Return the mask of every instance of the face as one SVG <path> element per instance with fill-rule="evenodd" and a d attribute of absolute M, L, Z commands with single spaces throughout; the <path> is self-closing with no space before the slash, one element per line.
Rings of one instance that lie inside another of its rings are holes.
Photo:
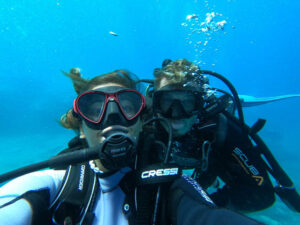
<path fill-rule="evenodd" d="M 93 147 L 101 143 L 110 135 L 114 132 L 123 132 L 129 136 L 137 142 L 142 126 L 139 118 L 136 119 L 135 123 L 131 124 L 129 122 L 129 126 L 126 126 L 119 121 L 119 119 L 121 116 L 124 121 L 122 114 L 118 116 L 112 115 L 113 119 L 116 120 L 112 123 L 106 122 L 108 115 L 106 115 L 108 110 L 115 107 L 117 112 L 121 113 L 117 104 L 114 100 L 111 101 L 109 100 L 106 107 L 106 111 L 100 123 L 101 126 L 99 128 L 91 127 L 87 121 L 83 119 L 81 126 L 81 132 L 85 137 L 89 146 L 89 147 Z M 126 88 L 118 84 L 112 83 L 105 83 L 107 84 L 100 85 L 93 88 L 92 90 L 101 91 L 109 93 L 113 93 Z M 103 166 L 103 164 L 100 160 L 96 160 L 96 165 L 104 172 L 108 172 L 109 170 Z M 125 104 L 124 109 L 130 111 L 130 105 L 126 104 L 126 99 L 121 103 Z"/>
<path fill-rule="evenodd" d="M 171 125 L 174 137 L 178 137 L 183 135 L 190 131 L 194 123 L 196 123 L 197 119 L 197 115 L 191 115 L 190 117 L 171 119 L 172 118 L 167 118 Z M 157 91 L 165 89 L 163 88 L 169 85 L 172 84 L 170 81 L 164 78 L 163 78 L 160 83 L 158 89 L 157 87 Z M 186 99 L 185 97 L 178 97 L 178 101 L 179 101 L 187 106 L 190 105 L 190 99 Z M 165 123 L 164 126 L 166 126 Z M 167 97 L 169 96 L 164 96 Z"/>

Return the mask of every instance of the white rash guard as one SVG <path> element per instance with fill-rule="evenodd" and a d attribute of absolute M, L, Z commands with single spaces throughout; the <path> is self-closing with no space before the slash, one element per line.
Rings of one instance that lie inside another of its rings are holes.
<path fill-rule="evenodd" d="M 130 169 L 124 168 L 111 176 L 99 179 L 100 189 L 96 197 L 96 201 L 94 209 L 95 217 L 92 224 L 95 225 L 128 225 L 128 221 L 123 212 L 123 206 L 125 195 L 118 185 L 120 181 L 129 170 Z M 45 170 L 43 171 L 35 172 L 17 178 L 6 184 L 0 188 L 0 206 L 27 192 L 27 191 L 48 189 L 50 194 L 50 202 L 52 202 L 60 189 L 65 172 L 65 170 Z M 30 204 L 25 199 L 21 199 L 0 209 L 0 224 L 10 225 L 31 225 L 32 211 Z"/>

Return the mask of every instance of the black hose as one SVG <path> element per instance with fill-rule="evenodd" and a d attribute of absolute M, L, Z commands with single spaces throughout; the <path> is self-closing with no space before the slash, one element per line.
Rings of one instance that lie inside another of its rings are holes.
<path fill-rule="evenodd" d="M 269 171 L 272 175 L 280 184 L 281 185 L 285 187 L 289 187 L 293 186 L 293 182 L 292 181 L 286 173 L 281 167 L 269 149 L 260 137 L 256 134 L 249 134 L 251 138 L 255 141 L 256 144 L 260 146 L 261 153 L 264 155 L 267 160 L 267 161 L 272 168 L 271 172 L 269 169 Z"/>
<path fill-rule="evenodd" d="M 49 160 L 45 160 L 47 161 L 44 161 L 27 166 L 21 168 L 5 173 L 1 175 L 0 176 L 0 183 L 10 180 L 14 178 L 25 174 L 28 173 L 39 170 L 43 169 L 48 167 L 49 163 Z"/>
<path fill-rule="evenodd" d="M 4 182 L 25 174 L 46 168 L 54 168 L 59 166 L 63 166 L 85 162 L 99 157 L 99 149 L 101 149 L 102 145 L 103 144 L 101 144 L 94 147 L 77 150 L 73 152 L 61 154 L 56 156 L 52 157 L 48 160 L 37 163 L 23 167 L 0 175 L 0 183 Z"/>
<path fill-rule="evenodd" d="M 240 123 L 243 124 L 244 124 L 244 117 L 241 104 L 239 99 L 238 94 L 236 90 L 232 84 L 231 84 L 229 80 L 228 80 L 223 76 L 215 72 L 206 70 L 200 70 L 199 73 L 202 74 L 208 74 L 213 76 L 216 77 L 224 82 L 228 87 L 232 93 L 235 101 L 235 103 L 237 107 L 238 114 Z"/>
<path fill-rule="evenodd" d="M 166 164 L 170 161 L 169 160 L 171 152 L 171 147 L 173 135 L 172 128 L 170 124 L 167 119 L 160 117 L 155 117 L 151 119 L 150 119 L 143 124 L 146 125 L 154 121 L 160 120 L 164 122 L 168 127 L 169 131 L 169 136 L 168 141 L 167 150 L 164 161 L 163 163 Z M 158 186 L 155 199 L 154 211 L 153 212 L 152 225 L 155 225 L 157 222 L 157 216 L 158 210 L 161 194 L 161 185 L 158 185 Z"/>
<path fill-rule="evenodd" d="M 169 132 L 166 132 L 169 134 L 168 141 L 167 150 L 164 161 L 164 164 L 167 164 L 169 161 L 170 156 L 171 152 L 171 147 L 173 135 L 172 127 L 171 126 L 167 119 L 163 118 L 164 117 L 159 117 L 155 116 L 154 118 L 147 120 L 144 124 L 144 126 L 148 124 L 153 122 L 154 121 L 160 120 L 164 122 L 168 127 Z"/>

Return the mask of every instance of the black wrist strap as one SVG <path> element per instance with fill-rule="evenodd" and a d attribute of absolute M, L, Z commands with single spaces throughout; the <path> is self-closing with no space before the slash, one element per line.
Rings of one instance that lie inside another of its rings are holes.
<path fill-rule="evenodd" d="M 25 193 L 21 196 L 19 197 L 28 201 L 29 202 L 32 209 L 33 214 L 32 217 L 32 225 L 37 225 L 39 224 L 48 225 L 52 224 L 51 219 L 50 211 L 47 209 L 49 208 L 50 194 L 48 189 L 43 189 L 45 190 L 33 191 L 29 191 Z"/>

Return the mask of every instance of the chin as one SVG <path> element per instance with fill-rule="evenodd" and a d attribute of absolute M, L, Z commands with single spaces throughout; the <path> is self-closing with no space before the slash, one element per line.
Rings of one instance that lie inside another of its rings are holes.
<path fill-rule="evenodd" d="M 184 131 L 179 131 L 173 130 L 173 136 L 176 137 L 184 135 L 184 134 L 188 132 Z"/>

